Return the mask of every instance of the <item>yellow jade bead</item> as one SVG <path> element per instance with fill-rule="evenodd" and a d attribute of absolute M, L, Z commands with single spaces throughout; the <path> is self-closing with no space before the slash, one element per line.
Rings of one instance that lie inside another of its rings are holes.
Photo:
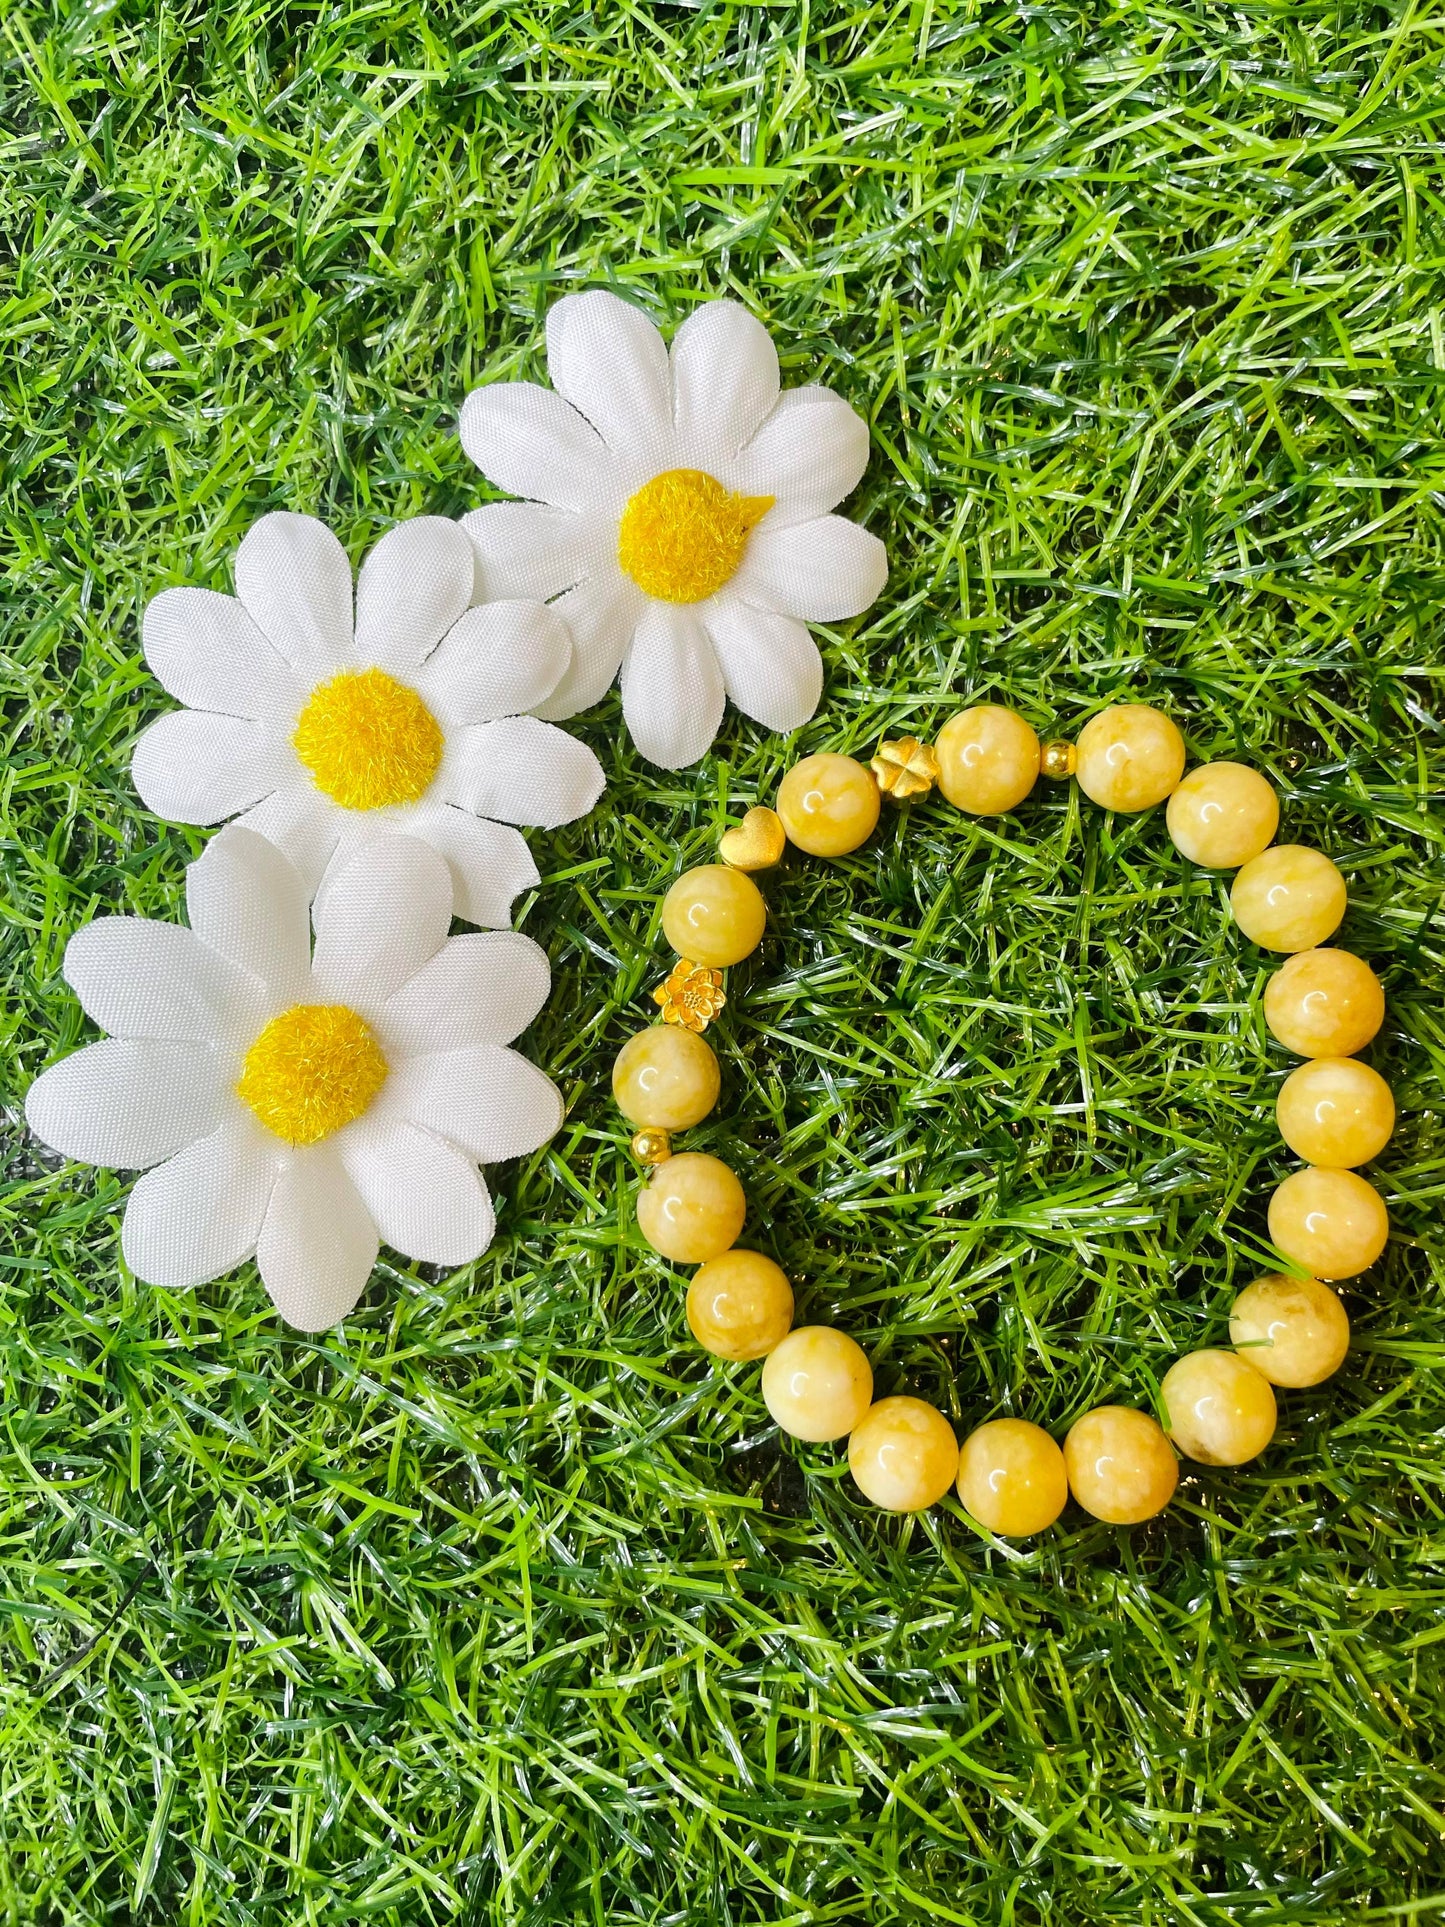
<path fill-rule="evenodd" d="M 697 1342 L 709 1353 L 738 1363 L 765 1357 L 788 1333 L 795 1303 L 787 1276 L 774 1261 L 755 1251 L 734 1248 L 704 1264 L 691 1281 L 686 1300 L 686 1319 Z"/>
<path fill-rule="evenodd" d="M 677 1026 L 657 1025 L 637 1033 L 625 1043 L 614 1062 L 612 1078 L 615 1102 L 629 1121 L 643 1128 L 670 1131 L 685 1130 L 702 1121 L 716 1105 L 720 1089 L 720 1069 L 714 1051 L 701 1036 Z"/>
<path fill-rule="evenodd" d="M 1340 1168 L 1356 1167 L 1377 1157 L 1393 1133 L 1396 1106 L 1388 1083 L 1370 1067 L 1351 1057 L 1318 1057 L 1298 1067 L 1282 1085 L 1276 1103 L 1277 1124 L 1286 1145 L 1309 1164 Z"/>
<path fill-rule="evenodd" d="M 923 1510 L 940 1500 L 953 1483 L 958 1470 L 959 1450 L 953 1427 L 937 1409 L 916 1397 L 892 1396 L 873 1404 L 850 1434 L 848 1453 L 850 1472 L 867 1499 L 882 1509 L 903 1514 Z"/>
<path fill-rule="evenodd" d="M 1088 721 L 1078 737 L 1076 779 L 1086 794 L 1098 805 L 1120 813 L 1141 812 L 1165 800 L 1179 784 L 1185 767 L 1185 745 L 1176 724 L 1162 712 L 1147 705 L 1125 704 L 1108 708 Z"/>
<path fill-rule="evenodd" d="M 1166 812 L 1167 829 L 1176 847 L 1189 861 L 1206 868 L 1227 869 L 1239 867 L 1268 848 L 1279 826 L 1279 804 L 1273 788 L 1257 770 L 1233 761 L 1218 761 L 1192 769 L 1169 797 Z"/>
<path fill-rule="evenodd" d="M 954 715 L 944 724 L 935 743 L 940 788 L 945 797 L 960 810 L 973 815 L 992 815 L 1010 811 L 1031 792 L 1040 774 L 1041 754 L 1039 737 L 1022 716 L 1000 705 L 980 705 Z"/>
<path fill-rule="evenodd" d="M 857 1343 L 841 1331 L 825 1326 L 806 1326 L 793 1329 L 769 1354 L 761 1375 L 762 1395 L 771 1415 L 782 1431 L 808 1442 L 824 1442 L 850 1434 L 868 1410 L 872 1396 L 872 1374 L 868 1359 Z"/>
<path fill-rule="evenodd" d="M 1176 1488 L 1178 1475 L 1177 1459 L 1163 1430 L 1148 1413 L 1116 1406 L 1101 1406 L 1079 1418 L 1066 1436 L 1063 1452 L 1070 1490 L 1082 1508 L 1109 1524 L 1135 1524 L 1152 1517 L 1166 1508 Z"/>
<path fill-rule="evenodd" d="M 647 1186 L 637 1195 L 636 1214 L 639 1229 L 655 1251 L 675 1263 L 704 1264 L 726 1252 L 740 1234 L 746 1214 L 746 1199 L 736 1175 L 721 1160 L 704 1153 L 681 1153 L 659 1165 Z"/>
<path fill-rule="evenodd" d="M 748 874 L 723 864 L 700 866 L 684 873 L 668 890 L 662 905 L 662 926 L 668 942 L 683 958 L 711 968 L 725 968 L 746 958 L 761 942 L 766 918 L 765 900 Z"/>
<path fill-rule="evenodd" d="M 1337 867 L 1321 852 L 1307 846 L 1290 844 L 1271 847 L 1241 867 L 1231 888 L 1231 910 L 1245 936 L 1264 949 L 1297 954 L 1321 945 L 1338 927 L 1345 913 L 1347 898 L 1345 882 Z"/>
<path fill-rule="evenodd" d="M 1165 1375 L 1159 1389 L 1174 1447 L 1186 1457 L 1200 1463 L 1219 1466 L 1238 1465 L 1256 1457 L 1267 1446 L 1277 1426 L 1277 1409 L 1272 1386 L 1250 1362 L 1233 1352 L 1219 1349 L 1201 1349 L 1178 1360 Z"/>
<path fill-rule="evenodd" d="M 877 825 L 881 806 L 880 790 L 872 771 L 848 756 L 821 752 L 801 760 L 786 773 L 779 787 L 775 808 L 789 840 L 803 852 L 822 857 L 835 857 L 850 853 L 862 845 Z"/>
<path fill-rule="evenodd" d="M 957 1486 L 959 1498 L 971 1516 L 991 1532 L 1006 1537 L 1024 1537 L 1043 1531 L 1057 1520 L 1068 1498 L 1068 1484 L 1063 1454 L 1054 1439 L 1037 1425 L 1015 1418 L 1004 1418 L 980 1425 L 966 1440 L 961 1450 Z"/>
<path fill-rule="evenodd" d="M 1300 1388 L 1320 1384 L 1337 1370 L 1348 1352 L 1350 1330 L 1347 1314 L 1337 1295 L 1329 1286 L 1314 1279 L 1293 1279 L 1275 1273 L 1259 1278 L 1241 1292 L 1232 1307 L 1229 1326 L 1231 1342 L 1260 1374 L 1277 1387 Z"/>
<path fill-rule="evenodd" d="M 1352 1170 L 1311 1166 L 1290 1175 L 1275 1190 L 1268 1208 L 1269 1235 L 1273 1245 L 1310 1275 L 1327 1280 L 1350 1278 L 1364 1271 L 1382 1254 L 1388 1240 L 1389 1220 L 1385 1204 L 1373 1187 Z"/>
<path fill-rule="evenodd" d="M 1365 960 L 1337 948 L 1310 948 L 1290 957 L 1270 979 L 1264 994 L 1264 1015 L 1269 1030 L 1286 1048 L 1303 1057 L 1349 1057 L 1365 1047 L 1378 1032 L 1386 1012 L 1383 987 Z"/>

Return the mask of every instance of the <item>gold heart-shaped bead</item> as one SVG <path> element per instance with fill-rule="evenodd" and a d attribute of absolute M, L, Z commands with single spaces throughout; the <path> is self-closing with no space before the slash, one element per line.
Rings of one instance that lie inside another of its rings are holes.
<path fill-rule="evenodd" d="M 746 872 L 755 872 L 773 867 L 780 862 L 785 846 L 785 834 L 779 817 L 771 808 L 758 806 L 748 810 L 740 824 L 726 831 L 720 839 L 718 849 L 722 861 L 730 867 Z"/>

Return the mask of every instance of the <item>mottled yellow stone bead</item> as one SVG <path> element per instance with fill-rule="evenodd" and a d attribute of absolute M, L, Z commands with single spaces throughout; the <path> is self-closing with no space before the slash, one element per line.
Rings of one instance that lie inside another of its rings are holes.
<path fill-rule="evenodd" d="M 939 786 L 945 797 L 959 809 L 972 815 L 992 815 L 1010 811 L 1030 793 L 1039 778 L 1041 757 L 1039 737 L 1022 716 L 1000 705 L 980 705 L 954 715 L 944 724 L 934 745 L 939 767 Z"/>
<path fill-rule="evenodd" d="M 1313 1277 L 1332 1280 L 1354 1277 L 1368 1268 L 1382 1253 L 1388 1240 L 1389 1218 L 1384 1202 L 1372 1186 L 1352 1170 L 1310 1166 L 1291 1175 L 1273 1192 L 1268 1211 L 1269 1236 L 1274 1246 Z"/>
<path fill-rule="evenodd" d="M 965 1509 L 987 1529 L 1003 1537 L 1024 1537 L 1043 1531 L 1057 1520 L 1068 1498 L 1068 1483 L 1063 1454 L 1054 1439 L 1037 1425 L 1015 1418 L 1004 1418 L 980 1425 L 965 1441 L 960 1454 L 957 1490 Z"/>
<path fill-rule="evenodd" d="M 714 1051 L 700 1035 L 675 1027 L 657 1025 L 639 1032 L 626 1042 L 615 1059 L 612 1076 L 614 1099 L 622 1113 L 637 1126 L 665 1131 L 685 1130 L 702 1121 L 716 1105 L 720 1089 L 720 1070 Z"/>
<path fill-rule="evenodd" d="M 878 822 L 881 802 L 877 781 L 869 769 L 848 756 L 822 752 L 805 758 L 788 770 L 779 787 L 776 807 L 788 839 L 799 849 L 816 856 L 837 857 L 854 851 L 866 841 Z"/>
<path fill-rule="evenodd" d="M 1364 1164 L 1377 1157 L 1393 1133 L 1396 1106 L 1389 1086 L 1375 1070 L 1351 1057 L 1316 1057 L 1297 1068 L 1280 1088 L 1276 1109 L 1279 1132 L 1289 1148 L 1311 1165 L 1348 1168 Z"/>
<path fill-rule="evenodd" d="M 1145 1412 L 1116 1406 L 1102 1406 L 1087 1413 L 1070 1428 L 1063 1450 L 1070 1491 L 1081 1506 L 1093 1516 L 1111 1524 L 1135 1524 L 1154 1516 L 1167 1506 L 1177 1485 L 1178 1465 L 1174 1451 L 1158 1422 Z"/>
<path fill-rule="evenodd" d="M 857 1343 L 838 1329 L 821 1326 L 806 1326 L 793 1329 L 769 1354 L 762 1371 L 761 1389 L 768 1410 L 782 1431 L 811 1443 L 831 1440 L 850 1434 L 869 1408 L 872 1396 L 872 1374 L 868 1359 Z"/>
<path fill-rule="evenodd" d="M 704 1153 L 681 1153 L 661 1164 L 637 1198 L 636 1213 L 639 1229 L 653 1249 L 676 1264 L 704 1264 L 728 1250 L 740 1234 L 746 1214 L 746 1199 L 736 1175 L 721 1160 Z"/>
<path fill-rule="evenodd" d="M 787 1334 L 793 1321 L 794 1297 L 787 1277 L 772 1259 L 751 1250 L 733 1248 L 703 1265 L 694 1276 L 687 1293 L 686 1316 L 695 1339 L 709 1353 L 738 1363 L 766 1357 Z"/>
<path fill-rule="evenodd" d="M 1345 882 L 1337 867 L 1323 853 L 1307 846 L 1288 844 L 1271 847 L 1241 867 L 1232 886 L 1230 902 L 1235 920 L 1246 937 L 1264 949 L 1295 954 L 1321 945 L 1337 929 L 1345 913 L 1347 898 Z"/>
<path fill-rule="evenodd" d="M 1253 1281 L 1236 1299 L 1230 1315 L 1230 1341 L 1259 1373 L 1276 1386 L 1295 1389 L 1320 1384 L 1337 1370 L 1348 1352 L 1350 1331 L 1348 1317 L 1338 1296 L 1328 1285 L 1313 1279 L 1295 1279 L 1272 1273 Z"/>
<path fill-rule="evenodd" d="M 1259 1455 L 1269 1443 L 1277 1424 L 1277 1408 L 1271 1384 L 1246 1359 L 1231 1351 L 1204 1348 L 1180 1358 L 1165 1375 L 1160 1387 L 1161 1401 L 1168 1417 L 1170 1439 L 1176 1450 L 1195 1462 L 1219 1466 L 1242 1464 Z"/>
<path fill-rule="evenodd" d="M 1383 988 L 1367 962 L 1349 952 L 1334 948 L 1310 948 L 1290 957 L 1270 979 L 1264 994 L 1264 1016 L 1269 1029 L 1286 1048 L 1304 1057 L 1348 1057 L 1363 1049 L 1378 1032 L 1386 1012 Z"/>
<path fill-rule="evenodd" d="M 1267 849 L 1279 826 L 1279 804 L 1273 788 L 1256 769 L 1231 761 L 1220 761 L 1193 768 L 1168 798 L 1166 824 L 1173 843 L 1189 861 L 1206 868 L 1225 869 L 1238 868 Z"/>
<path fill-rule="evenodd" d="M 923 1510 L 940 1500 L 953 1484 L 958 1468 L 959 1450 L 955 1433 L 944 1415 L 921 1399 L 895 1395 L 873 1404 L 850 1434 L 848 1452 L 850 1472 L 867 1499 L 882 1509 L 903 1514 Z"/>
<path fill-rule="evenodd" d="M 1183 739 L 1171 718 L 1146 704 L 1115 705 L 1092 718 L 1078 735 L 1076 776 L 1080 787 L 1098 805 L 1120 813 L 1140 812 L 1164 801 L 1178 785 L 1183 774 L 1186 754 Z"/>
<path fill-rule="evenodd" d="M 662 926 L 668 942 L 683 957 L 706 967 L 725 968 L 746 958 L 761 942 L 766 919 L 765 901 L 749 874 L 722 864 L 700 866 L 683 874 L 669 889 L 662 904 Z"/>

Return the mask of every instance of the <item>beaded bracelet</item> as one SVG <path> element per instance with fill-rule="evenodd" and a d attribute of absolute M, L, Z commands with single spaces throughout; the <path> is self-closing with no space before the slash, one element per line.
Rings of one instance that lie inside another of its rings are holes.
<path fill-rule="evenodd" d="M 1363 959 L 1324 945 L 1344 917 L 1347 890 L 1337 867 L 1315 848 L 1273 842 L 1280 815 L 1275 791 L 1255 769 L 1224 760 L 1185 771 L 1185 744 L 1172 720 L 1150 706 L 1117 705 L 1093 717 L 1075 743 L 1044 743 L 1016 712 L 988 704 L 952 716 L 932 747 L 912 737 L 883 742 L 869 769 L 843 754 L 812 754 L 786 772 L 773 809 L 755 807 L 719 840 L 720 863 L 686 871 L 663 899 L 662 926 L 680 961 L 654 993 L 663 1020 L 625 1043 L 612 1070 L 615 1101 L 637 1131 L 631 1149 L 652 1174 L 635 1205 L 645 1240 L 670 1262 L 699 1265 L 687 1293 L 688 1326 L 708 1353 L 737 1362 L 763 1360 L 762 1397 L 779 1429 L 808 1442 L 848 1439 L 849 1470 L 866 1497 L 884 1509 L 911 1513 L 939 1501 L 954 1483 L 964 1507 L 985 1529 L 1010 1538 L 1042 1531 L 1057 1519 L 1070 1492 L 1086 1511 L 1109 1524 L 1134 1524 L 1160 1513 L 1176 1490 L 1179 1455 L 1207 1465 L 1240 1465 L 1263 1451 L 1277 1426 L 1275 1389 L 1318 1385 L 1339 1367 L 1349 1346 L 1349 1319 L 1329 1283 L 1362 1273 L 1385 1249 L 1390 1222 L 1381 1196 L 1354 1168 L 1378 1156 L 1394 1129 L 1395 1105 L 1388 1084 L 1357 1058 L 1384 1021 L 1383 989 Z M 751 875 L 779 863 L 787 841 L 811 856 L 838 857 L 858 849 L 876 827 L 883 797 L 905 804 L 934 788 L 968 815 L 1000 815 L 1022 802 L 1040 776 L 1076 782 L 1095 804 L 1131 814 L 1167 801 L 1167 831 L 1187 861 L 1236 874 L 1229 899 L 1236 923 L 1255 944 L 1288 957 L 1265 989 L 1264 1018 L 1274 1037 L 1305 1062 L 1284 1081 L 1275 1108 L 1282 1138 L 1306 1163 L 1276 1188 L 1267 1214 L 1272 1245 L 1302 1274 L 1261 1276 L 1237 1296 L 1230 1313 L 1231 1350 L 1202 1348 L 1175 1361 L 1158 1388 L 1164 1426 L 1147 1412 L 1106 1404 L 1077 1419 L 1060 1447 L 1041 1427 L 1017 1418 L 993 1419 L 974 1430 L 960 1450 L 951 1423 L 933 1406 L 907 1395 L 873 1401 L 871 1364 L 854 1340 L 830 1326 L 793 1326 L 794 1295 L 782 1268 L 761 1253 L 737 1247 L 747 1207 L 737 1176 L 713 1155 L 673 1152 L 670 1134 L 700 1123 L 717 1105 L 719 1062 L 701 1033 L 726 1002 L 722 972 L 755 950 L 766 926 L 765 902 Z"/>

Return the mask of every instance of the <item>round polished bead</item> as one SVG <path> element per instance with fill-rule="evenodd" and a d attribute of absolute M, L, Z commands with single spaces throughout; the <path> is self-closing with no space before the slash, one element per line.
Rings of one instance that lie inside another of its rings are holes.
<path fill-rule="evenodd" d="M 1269 1237 L 1276 1248 L 1314 1277 L 1331 1280 L 1353 1277 L 1368 1268 L 1382 1253 L 1388 1240 L 1389 1218 L 1384 1202 L 1372 1186 L 1352 1170 L 1308 1167 L 1287 1177 L 1274 1192 L 1268 1210 Z"/>
<path fill-rule="evenodd" d="M 917 1398 L 894 1395 L 872 1405 L 850 1434 L 848 1453 L 851 1476 L 869 1500 L 884 1510 L 905 1513 L 920 1511 L 940 1500 L 954 1482 L 959 1462 L 959 1447 L 951 1424 L 936 1408 Z"/>
<path fill-rule="evenodd" d="M 1174 1447 L 1186 1457 L 1199 1463 L 1221 1466 L 1242 1464 L 1262 1452 L 1273 1436 L 1277 1421 L 1276 1401 L 1270 1383 L 1248 1361 L 1232 1351 L 1205 1348 L 1180 1358 L 1165 1375 L 1159 1389 Z"/>
<path fill-rule="evenodd" d="M 1003 1537 L 1025 1537 L 1047 1529 L 1061 1514 L 1069 1493 L 1063 1454 L 1054 1439 L 1037 1425 L 1015 1418 L 1003 1418 L 980 1425 L 966 1440 L 959 1455 L 958 1494 L 967 1511 L 987 1529 Z"/>
<path fill-rule="evenodd" d="M 794 1299 L 787 1277 L 774 1261 L 755 1251 L 733 1248 L 703 1265 L 693 1277 L 686 1298 L 686 1316 L 693 1335 L 707 1352 L 729 1360 L 743 1362 L 765 1357 L 786 1335 L 792 1323 Z"/>
<path fill-rule="evenodd" d="M 1123 704 L 1105 710 L 1087 722 L 1077 741 L 1077 782 L 1095 803 L 1114 811 L 1127 813 L 1145 810 L 1165 800 L 1179 784 L 1185 765 L 1185 745 L 1177 727 L 1165 713 L 1146 705 Z"/>
<path fill-rule="evenodd" d="M 613 1096 L 620 1110 L 635 1125 L 664 1132 L 687 1129 L 702 1121 L 716 1105 L 720 1088 L 720 1069 L 714 1052 L 701 1036 L 676 1026 L 657 1025 L 637 1033 L 622 1047 L 613 1065 Z"/>
<path fill-rule="evenodd" d="M 1304 1057 L 1348 1057 L 1363 1049 L 1376 1036 L 1385 1015 L 1385 1000 L 1382 986 L 1367 962 L 1349 952 L 1334 948 L 1312 948 L 1290 957 L 1270 979 L 1264 994 L 1264 1016 L 1271 1033 L 1289 1050 Z"/>
<path fill-rule="evenodd" d="M 1257 770 L 1235 762 L 1219 761 L 1192 769 L 1168 798 L 1166 824 L 1173 843 L 1189 861 L 1206 868 L 1231 869 L 1250 861 L 1270 845 L 1279 825 L 1279 805 L 1274 789 Z"/>
<path fill-rule="evenodd" d="M 666 1161 L 673 1154 L 668 1132 L 658 1129 L 646 1128 L 637 1132 L 631 1140 L 630 1147 L 637 1160 L 645 1166 L 654 1166 Z"/>
<path fill-rule="evenodd" d="M 877 824 L 881 807 L 879 787 L 871 771 L 850 757 L 833 753 L 819 753 L 803 759 L 787 772 L 778 788 L 777 811 L 789 840 L 799 849 L 820 857 L 836 857 L 852 852 L 864 843 Z"/>
<path fill-rule="evenodd" d="M 1393 1133 L 1396 1106 L 1388 1083 L 1370 1067 L 1351 1057 L 1318 1057 L 1298 1067 L 1280 1088 L 1276 1108 L 1279 1131 L 1287 1146 L 1311 1165 L 1348 1168 L 1364 1164 L 1377 1157 Z"/>
<path fill-rule="evenodd" d="M 1321 1281 L 1270 1274 L 1253 1281 L 1236 1299 L 1230 1314 L 1230 1339 L 1258 1372 L 1277 1387 L 1293 1388 L 1313 1386 L 1333 1375 L 1345 1358 L 1349 1344 L 1349 1319 L 1337 1294 Z"/>
<path fill-rule="evenodd" d="M 805 1325 L 790 1332 L 770 1353 L 762 1370 L 762 1393 L 769 1412 L 780 1429 L 794 1437 L 813 1442 L 829 1441 L 850 1434 L 869 1408 L 872 1396 L 872 1372 L 866 1355 L 850 1337 L 835 1328 Z"/>
<path fill-rule="evenodd" d="M 1178 1476 L 1177 1459 L 1160 1425 L 1145 1412 L 1114 1406 L 1102 1406 L 1079 1418 L 1066 1436 L 1063 1451 L 1070 1490 L 1080 1505 L 1095 1517 L 1112 1524 L 1134 1524 L 1155 1516 L 1166 1507 L 1174 1493 Z"/>
<path fill-rule="evenodd" d="M 973 815 L 994 815 L 1011 810 L 1029 794 L 1040 775 L 1041 753 L 1038 735 L 1020 715 L 1002 706 L 981 705 L 953 715 L 943 726 L 934 745 L 939 765 L 939 786 L 945 797 L 959 809 Z"/>
<path fill-rule="evenodd" d="M 1287 844 L 1271 847 L 1241 867 L 1232 886 L 1230 902 L 1235 920 L 1247 938 L 1267 950 L 1295 953 L 1323 944 L 1343 920 L 1347 900 L 1346 887 L 1340 871 L 1323 853 L 1307 846 Z"/>
<path fill-rule="evenodd" d="M 730 1249 L 741 1231 L 746 1213 L 746 1199 L 735 1173 L 719 1159 L 703 1153 L 681 1153 L 661 1164 L 637 1198 L 636 1215 L 639 1229 L 652 1248 L 674 1263 L 704 1264 Z"/>
<path fill-rule="evenodd" d="M 668 890 L 662 905 L 662 925 L 667 940 L 683 958 L 710 968 L 725 968 L 742 960 L 759 946 L 767 917 L 763 897 L 748 874 L 723 864 L 699 866 L 683 874 Z"/>

